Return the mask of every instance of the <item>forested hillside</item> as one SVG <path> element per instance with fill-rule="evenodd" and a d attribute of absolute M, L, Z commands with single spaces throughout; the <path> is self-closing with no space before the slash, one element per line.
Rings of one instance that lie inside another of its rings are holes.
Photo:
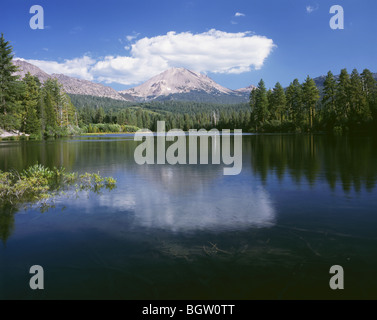
<path fill-rule="evenodd" d="M 237 128 L 247 130 L 250 125 L 250 117 L 251 111 L 249 105 L 245 103 L 233 105 L 223 104 L 205 103 L 174 101 L 139 103 L 125 102 L 104 98 L 75 95 L 71 95 L 71 99 L 73 103 L 77 108 L 80 121 L 80 126 L 90 132 L 99 124 L 116 124 L 120 126 L 128 125 L 152 130 L 156 130 L 156 125 L 157 121 L 162 120 L 166 121 L 166 129 L 179 128 L 184 130 L 205 128 L 208 129 L 215 127 L 219 129 L 226 128 Z M 120 127 L 113 127 L 117 132 Z M 93 126 L 88 126 L 91 124 L 96 124 Z"/>

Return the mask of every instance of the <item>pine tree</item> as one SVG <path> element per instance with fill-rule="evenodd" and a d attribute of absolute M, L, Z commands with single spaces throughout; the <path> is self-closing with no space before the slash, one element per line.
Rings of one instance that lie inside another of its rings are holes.
<path fill-rule="evenodd" d="M 277 82 L 273 90 L 272 95 L 272 99 L 276 116 L 276 117 L 280 122 L 281 123 L 285 120 L 287 115 L 286 112 L 286 96 L 283 88 L 279 82 Z"/>
<path fill-rule="evenodd" d="M 355 129 L 360 128 L 363 124 L 368 123 L 371 119 L 371 113 L 367 101 L 367 97 L 363 89 L 363 82 L 358 72 L 355 68 L 351 73 L 350 82 L 350 102 L 349 123 L 349 127 Z"/>
<path fill-rule="evenodd" d="M 57 128 L 56 115 L 54 105 L 54 100 L 50 91 L 48 91 L 46 87 L 44 87 L 43 92 L 43 104 L 44 116 L 42 120 L 43 122 L 43 126 L 45 129 L 45 134 L 48 136 L 55 136 Z"/>
<path fill-rule="evenodd" d="M 315 111 L 316 105 L 319 99 L 319 91 L 313 79 L 308 76 L 302 86 L 303 90 L 303 101 L 304 107 L 307 113 L 309 125 L 309 128 L 312 129 L 315 116 Z"/>
<path fill-rule="evenodd" d="M 40 92 L 39 81 L 29 73 L 27 73 L 24 78 L 23 81 L 25 85 L 25 91 L 23 100 L 22 104 L 23 106 L 22 119 L 21 130 L 26 133 L 40 135 L 41 131 L 41 125 L 40 120 L 38 116 L 38 112 L 40 101 Z"/>
<path fill-rule="evenodd" d="M 363 90 L 366 97 L 369 108 L 371 112 L 372 120 L 373 121 L 372 126 L 376 131 L 377 129 L 377 82 L 370 70 L 366 69 L 365 68 L 361 74 L 361 78 L 363 83 Z"/>
<path fill-rule="evenodd" d="M 20 124 L 19 114 L 18 114 L 20 106 L 19 98 L 22 93 L 22 87 L 16 80 L 20 77 L 13 75 L 18 69 L 12 62 L 13 58 L 12 51 L 12 46 L 4 39 L 3 32 L 0 38 L 0 126 L 7 130 L 12 129 L 18 129 Z"/>
<path fill-rule="evenodd" d="M 329 71 L 324 82 L 323 96 L 322 101 L 322 112 L 324 124 L 327 130 L 332 130 L 335 125 L 337 116 L 336 111 L 336 96 L 337 84 L 333 74 Z"/>
<path fill-rule="evenodd" d="M 273 93 L 271 89 L 269 89 L 266 94 L 267 96 L 268 105 L 269 115 L 269 120 L 276 120 L 276 110 L 275 105 L 273 99 Z"/>
<path fill-rule="evenodd" d="M 377 83 L 376 79 L 374 79 L 372 72 L 368 69 L 364 69 L 362 73 L 361 72 L 361 77 L 363 85 L 363 91 L 365 92 L 366 96 L 372 96 L 370 95 L 376 94 L 377 88 Z"/>
<path fill-rule="evenodd" d="M 261 126 L 262 128 L 269 116 L 268 105 L 267 93 L 264 81 L 262 78 L 258 84 L 258 87 L 252 91 L 251 100 L 250 98 L 250 103 L 252 110 L 254 121 L 255 129 L 257 132 Z"/>
<path fill-rule="evenodd" d="M 60 123 L 60 127 L 67 127 L 70 125 L 77 125 L 77 112 L 71 101 L 69 96 L 62 91 L 62 89 L 60 89 L 60 99 L 59 99 L 61 104 L 59 107 Z"/>
<path fill-rule="evenodd" d="M 338 80 L 336 94 L 336 106 L 337 122 L 341 128 L 345 128 L 348 121 L 350 106 L 350 85 L 351 87 L 349 75 L 346 69 L 342 69 Z"/>
<path fill-rule="evenodd" d="M 302 94 L 302 87 L 298 79 L 294 79 L 294 80 L 289 86 L 287 89 L 286 93 L 286 97 L 287 105 L 290 117 L 290 121 L 291 119 L 296 126 L 297 127 L 301 127 L 302 125 L 303 119 Z"/>

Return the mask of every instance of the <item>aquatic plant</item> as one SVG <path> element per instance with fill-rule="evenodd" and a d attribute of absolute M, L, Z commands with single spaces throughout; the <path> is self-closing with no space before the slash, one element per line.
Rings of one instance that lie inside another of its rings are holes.
<path fill-rule="evenodd" d="M 7 172 L 0 171 L 0 211 L 9 210 L 14 211 L 22 205 L 30 205 L 38 203 L 43 207 L 46 206 L 46 201 L 52 198 L 65 193 L 71 186 L 78 192 L 83 190 L 97 192 L 104 188 L 111 190 L 116 187 L 116 180 L 111 177 L 103 177 L 98 173 L 86 173 L 80 175 L 74 172 L 66 172 L 65 167 L 51 169 L 40 164 L 36 164 L 20 172 L 15 170 L 11 170 Z"/>

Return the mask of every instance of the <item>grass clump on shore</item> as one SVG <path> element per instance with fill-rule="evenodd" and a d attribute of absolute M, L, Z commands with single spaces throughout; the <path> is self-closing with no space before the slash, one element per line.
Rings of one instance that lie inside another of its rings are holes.
<path fill-rule="evenodd" d="M 43 206 L 47 204 L 47 200 L 62 194 L 71 186 L 75 188 L 76 192 L 84 190 L 89 191 L 98 192 L 103 188 L 111 190 L 116 186 L 116 180 L 111 177 L 103 177 L 96 173 L 90 173 L 80 174 L 66 172 L 64 167 L 50 169 L 40 164 L 36 164 L 20 172 L 13 170 L 6 172 L 0 171 L 0 210 L 9 209 L 16 209 L 22 205 L 30 205 L 35 203 L 39 203 Z"/>

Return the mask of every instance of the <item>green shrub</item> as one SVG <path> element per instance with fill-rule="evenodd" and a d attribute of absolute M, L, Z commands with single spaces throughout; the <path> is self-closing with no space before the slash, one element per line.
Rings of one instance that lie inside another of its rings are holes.
<path fill-rule="evenodd" d="M 122 128 L 122 132 L 137 132 L 140 128 L 136 126 L 128 125 L 124 125 Z"/>
<path fill-rule="evenodd" d="M 32 134 L 30 134 L 29 139 L 30 140 L 41 140 L 42 138 L 42 137 L 41 133 L 36 134 L 34 133 Z"/>
<path fill-rule="evenodd" d="M 62 193 L 70 186 L 74 186 L 77 191 L 84 190 L 98 192 L 104 187 L 110 190 L 116 186 L 116 180 L 111 177 L 103 177 L 96 173 L 87 173 L 80 175 L 76 173 L 67 173 L 63 167 L 50 169 L 40 164 L 36 164 L 20 172 L 13 170 L 6 172 L 0 171 L 0 208 L 16 208 L 21 205 L 25 205 L 32 204 L 36 202 L 42 202 L 42 205 L 46 205 L 47 200 Z"/>

